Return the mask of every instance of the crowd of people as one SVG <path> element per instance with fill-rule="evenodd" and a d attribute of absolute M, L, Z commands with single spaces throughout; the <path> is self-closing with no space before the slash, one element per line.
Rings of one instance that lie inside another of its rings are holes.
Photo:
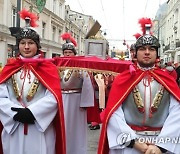
<path fill-rule="evenodd" d="M 139 153 L 151 154 L 172 153 L 179 154 L 180 150 L 180 144 L 173 142 L 175 138 L 180 137 L 180 90 L 179 86 L 180 78 L 180 66 L 176 68 L 169 64 L 163 68 L 158 63 L 159 55 L 158 51 L 160 47 L 158 39 L 148 31 L 145 31 L 130 48 L 131 58 L 133 63 L 129 69 L 121 73 L 115 77 L 104 76 L 101 74 L 80 70 L 76 70 L 72 68 L 66 68 L 60 73 L 52 60 L 43 58 L 41 48 L 39 35 L 34 28 L 31 27 L 31 17 L 23 17 L 26 21 L 26 26 L 22 28 L 18 27 L 10 27 L 11 35 L 16 38 L 19 53 L 17 57 L 10 60 L 3 68 L 0 75 L 0 129 L 1 135 L 0 154 L 81 154 L 87 154 L 87 124 L 89 121 L 91 130 L 100 129 L 100 125 L 102 124 L 97 154 L 141 154 Z M 66 42 L 62 45 L 63 56 L 67 57 L 69 56 L 74 57 L 77 53 L 75 48 L 76 42 L 68 32 L 61 36 Z"/>

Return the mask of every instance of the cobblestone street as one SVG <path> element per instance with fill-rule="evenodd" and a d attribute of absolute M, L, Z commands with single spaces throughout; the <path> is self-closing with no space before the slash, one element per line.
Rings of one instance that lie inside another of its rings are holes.
<path fill-rule="evenodd" d="M 97 154 L 98 140 L 99 142 L 100 129 L 96 130 L 90 130 L 88 127 L 88 154 Z"/>

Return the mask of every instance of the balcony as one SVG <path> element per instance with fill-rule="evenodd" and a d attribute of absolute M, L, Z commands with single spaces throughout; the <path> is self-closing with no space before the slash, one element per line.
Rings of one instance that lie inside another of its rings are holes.
<path fill-rule="evenodd" d="M 164 54 L 174 53 L 175 51 L 176 46 L 175 48 L 176 44 L 172 43 L 166 46 L 165 47 L 163 50 Z"/>
<path fill-rule="evenodd" d="M 7 26 L 3 25 L 0 24 L 0 33 L 2 34 L 6 34 L 4 35 L 10 34 L 10 32 Z"/>
<path fill-rule="evenodd" d="M 164 52 L 170 49 L 170 43 L 168 46 L 167 44 L 163 50 L 163 52 Z"/>
<path fill-rule="evenodd" d="M 175 43 L 171 43 L 170 46 L 170 50 L 175 50 L 176 46 L 176 44 Z"/>
<path fill-rule="evenodd" d="M 176 48 L 180 47 L 180 41 L 179 41 L 177 42 L 176 43 Z"/>

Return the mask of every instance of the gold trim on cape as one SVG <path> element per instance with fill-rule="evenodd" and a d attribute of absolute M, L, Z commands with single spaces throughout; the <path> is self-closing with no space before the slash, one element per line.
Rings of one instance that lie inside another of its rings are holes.
<path fill-rule="evenodd" d="M 136 86 L 133 90 L 133 94 L 134 102 L 136 105 L 138 109 L 141 113 L 144 113 L 144 104 L 140 93 L 137 87 Z"/>
<path fill-rule="evenodd" d="M 14 92 L 15 95 L 17 100 L 20 101 L 21 96 L 19 88 L 17 83 L 14 77 L 14 76 L 13 74 L 11 78 Z"/>
<path fill-rule="evenodd" d="M 62 66 L 64 67 L 61 66 L 59 67 L 58 68 L 59 72 L 62 72 L 67 69 L 75 70 L 79 70 L 77 71 L 81 70 L 86 71 L 90 73 L 94 72 L 92 73 L 94 73 L 106 75 L 110 75 L 117 76 L 119 74 L 121 74 L 116 72 L 104 70 L 94 69 L 87 68 L 75 67 L 66 67 Z"/>
<path fill-rule="evenodd" d="M 161 102 L 164 92 L 164 88 L 162 85 L 161 88 L 156 94 L 155 97 L 151 106 L 151 110 L 152 112 L 156 112 Z"/>
<path fill-rule="evenodd" d="M 31 86 L 26 97 L 26 98 L 28 102 L 32 100 L 32 99 L 36 93 L 39 86 L 39 81 L 35 76 L 35 78 L 32 84 L 31 85 Z M 16 80 L 15 79 L 14 75 L 13 74 L 11 78 L 14 92 L 18 101 L 20 101 L 21 97 L 22 97 L 20 92 L 19 87 Z"/>
<path fill-rule="evenodd" d="M 32 100 L 32 99 L 36 93 L 40 83 L 39 84 L 39 80 L 35 77 L 35 78 L 32 84 L 31 85 L 31 86 L 26 97 L 26 98 L 28 102 Z"/>

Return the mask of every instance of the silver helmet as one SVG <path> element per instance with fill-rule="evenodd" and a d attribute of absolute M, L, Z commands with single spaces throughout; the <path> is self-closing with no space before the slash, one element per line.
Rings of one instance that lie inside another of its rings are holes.
<path fill-rule="evenodd" d="M 139 47 L 146 46 L 144 45 L 149 45 L 155 48 L 157 52 L 157 57 L 158 55 L 158 48 L 160 48 L 159 40 L 153 35 L 150 33 L 150 28 L 151 28 L 149 24 L 146 24 L 145 26 L 145 30 L 146 30 L 144 35 L 139 37 L 136 42 L 135 45 L 136 52 L 139 48 Z"/>
<path fill-rule="evenodd" d="M 16 37 L 17 43 L 18 45 L 20 41 L 25 38 L 30 39 L 32 39 L 37 45 L 38 49 L 40 49 L 41 48 L 40 43 L 40 37 L 39 35 L 34 28 L 35 27 L 37 26 L 35 22 L 36 18 L 36 15 L 34 13 L 30 12 L 25 9 L 24 9 L 18 13 L 20 14 L 21 18 L 25 20 L 25 27 L 21 28 L 22 27 L 9 27 L 9 29 L 11 33 L 12 36 Z M 33 25 L 32 23 L 33 21 Z"/>
<path fill-rule="evenodd" d="M 77 42 L 75 40 L 71 35 L 71 34 L 67 32 L 61 35 L 62 39 L 66 41 L 67 42 L 62 45 L 62 50 L 64 54 L 64 50 L 69 50 L 73 51 L 76 56 L 77 53 L 75 47 L 77 46 Z"/>

